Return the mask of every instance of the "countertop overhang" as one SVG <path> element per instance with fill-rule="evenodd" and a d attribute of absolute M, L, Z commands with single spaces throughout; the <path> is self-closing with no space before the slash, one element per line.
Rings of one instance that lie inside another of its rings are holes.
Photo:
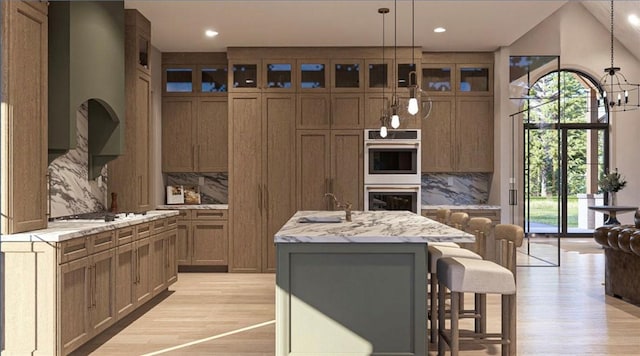
<path fill-rule="evenodd" d="M 2 235 L 0 241 L 4 243 L 9 242 L 61 242 L 71 239 L 102 232 L 117 229 L 128 226 L 135 225 L 160 219 L 179 215 L 178 211 L 174 210 L 149 211 L 144 215 L 136 215 L 132 217 L 110 222 L 78 220 L 49 222 L 48 228 L 18 234 Z"/>
<path fill-rule="evenodd" d="M 475 239 L 474 235 L 470 234 L 408 211 L 353 211 L 351 223 L 344 220 L 345 215 L 344 211 L 297 211 L 274 236 L 274 243 L 414 243 L 447 242 L 474 243 Z M 341 217 L 342 221 L 338 223 L 307 223 L 299 222 L 300 218 L 305 216 L 324 217 Z"/>

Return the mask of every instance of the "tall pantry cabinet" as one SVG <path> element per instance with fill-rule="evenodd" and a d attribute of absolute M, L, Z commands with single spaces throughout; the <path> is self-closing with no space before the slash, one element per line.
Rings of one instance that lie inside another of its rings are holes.
<path fill-rule="evenodd" d="M 15 233 L 43 228 L 47 227 L 47 143 L 48 51 L 48 26 L 46 2 L 28 1 L 2 1 L 2 71 L 1 75 L 2 105 L 0 136 L 1 148 L 1 209 L 0 225 L 2 234 Z"/>
<path fill-rule="evenodd" d="M 151 100 L 151 76 L 149 64 L 150 32 L 150 22 L 136 10 L 125 10 L 125 95 L 126 109 L 125 152 L 108 165 L 109 173 L 109 191 L 118 193 L 118 210 L 123 211 L 130 211 L 139 212 L 151 210 L 150 195 L 150 161 L 149 156 L 150 148 Z"/>

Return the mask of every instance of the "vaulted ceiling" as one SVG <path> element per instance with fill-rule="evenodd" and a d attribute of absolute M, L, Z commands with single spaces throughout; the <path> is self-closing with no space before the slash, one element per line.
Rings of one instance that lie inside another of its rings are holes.
<path fill-rule="evenodd" d="M 247 46 L 381 46 L 383 18 L 378 12 L 378 8 L 387 7 L 392 11 L 384 17 L 386 29 L 385 38 L 386 45 L 392 45 L 394 40 L 394 23 L 397 16 L 396 36 L 398 46 L 407 46 L 412 44 L 412 2 L 408 0 L 384 1 L 351 0 L 341 1 L 320 0 L 276 1 L 258 0 L 168 1 L 126 0 L 125 8 L 138 8 L 152 23 L 152 44 L 162 51 L 225 51 L 226 47 Z M 474 0 L 438 1 L 416 0 L 415 5 L 415 45 L 422 47 L 424 51 L 491 51 L 501 46 L 509 45 L 564 5 L 567 1 L 550 0 L 538 1 L 478 1 Z M 640 17 L 640 1 L 616 1 L 615 6 L 616 23 L 615 35 L 636 57 L 640 59 L 640 29 L 630 25 L 626 19 L 627 15 L 634 12 Z M 583 1 L 584 6 L 608 29 L 610 21 L 610 1 Z M 212 29 L 220 33 L 216 38 L 207 38 L 204 34 L 205 29 Z M 433 29 L 439 26 L 447 28 L 445 33 L 434 33 Z"/>

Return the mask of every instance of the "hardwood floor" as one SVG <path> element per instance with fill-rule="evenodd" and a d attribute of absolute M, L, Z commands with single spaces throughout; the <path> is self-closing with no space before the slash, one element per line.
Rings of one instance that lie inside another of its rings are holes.
<path fill-rule="evenodd" d="M 78 355 L 237 355 L 274 355 L 275 275 L 268 274 L 181 273 L 178 282 L 167 292 L 159 296 L 144 310 L 134 313 L 74 353 Z M 604 257 L 600 248 L 592 239 L 563 239 L 561 255 L 562 263 L 560 267 L 518 267 L 518 355 L 637 355 L 640 347 L 640 307 L 604 295 Z M 489 317 L 489 330 L 498 331 L 499 309 L 498 299 L 490 297 L 488 301 Z M 499 354 L 499 347 L 493 346 L 485 349 L 479 346 L 474 349 L 463 348 L 463 355 Z"/>

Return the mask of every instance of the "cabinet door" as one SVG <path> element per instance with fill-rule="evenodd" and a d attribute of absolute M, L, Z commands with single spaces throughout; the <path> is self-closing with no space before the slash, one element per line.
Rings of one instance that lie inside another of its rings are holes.
<path fill-rule="evenodd" d="M 115 298 L 116 282 L 116 249 L 110 249 L 103 252 L 94 254 L 91 258 L 91 271 L 90 282 L 92 285 L 92 294 L 90 318 L 90 323 L 92 335 L 96 335 L 104 330 L 115 322 L 116 318 Z"/>
<path fill-rule="evenodd" d="M 117 287 L 115 291 L 115 307 L 118 320 L 130 313 L 134 309 L 135 303 L 135 287 L 137 283 L 135 265 L 135 243 L 127 243 L 117 247 L 116 252 L 116 275 Z"/>
<path fill-rule="evenodd" d="M 3 233 L 15 233 L 43 228 L 47 227 L 47 189 L 46 185 L 48 140 L 47 135 L 47 82 L 48 78 L 47 35 L 48 27 L 47 16 L 22 1 L 9 1 L 2 11 L 7 11 L 8 25 L 3 22 L 3 66 L 2 111 L 1 154 L 3 183 L 1 192 L 3 212 L 0 223 Z"/>
<path fill-rule="evenodd" d="M 135 255 L 136 261 L 136 282 L 135 293 L 137 305 L 140 305 L 152 298 L 151 272 L 153 267 L 152 262 L 152 246 L 150 237 L 139 239 L 136 243 Z"/>
<path fill-rule="evenodd" d="M 265 118 L 266 130 L 266 168 L 265 195 L 264 200 L 266 208 L 267 226 L 263 241 L 262 252 L 262 271 L 275 272 L 276 263 L 275 246 L 273 240 L 273 236 L 296 211 L 295 189 L 296 185 L 295 178 L 295 95 L 265 95 L 263 102 L 263 114 Z"/>
<path fill-rule="evenodd" d="M 493 95 L 493 64 L 482 63 L 480 64 L 456 64 L 456 72 L 457 86 L 456 84 L 457 95 L 470 95 L 474 96 L 485 95 Z"/>
<path fill-rule="evenodd" d="M 330 192 L 330 130 L 297 130 L 297 184 L 298 210 L 327 210 L 329 206 L 329 199 L 325 197 L 325 193 Z"/>
<path fill-rule="evenodd" d="M 364 72 L 365 70 L 364 61 L 360 59 L 335 59 L 331 61 L 331 92 L 364 92 Z"/>
<path fill-rule="evenodd" d="M 391 104 L 391 100 L 392 94 L 372 93 L 374 94 L 366 94 L 365 101 L 365 128 L 372 129 L 380 129 L 381 125 L 380 119 L 382 115 L 383 108 L 389 108 Z"/>
<path fill-rule="evenodd" d="M 262 86 L 261 77 L 261 60 L 229 60 L 229 91 L 237 93 L 240 92 L 258 92 Z"/>
<path fill-rule="evenodd" d="M 330 122 L 331 118 L 330 105 L 330 94 L 297 94 L 296 119 L 296 127 L 299 129 L 329 129 L 331 125 Z"/>
<path fill-rule="evenodd" d="M 364 94 L 331 94 L 331 129 L 360 129 L 364 128 Z"/>
<path fill-rule="evenodd" d="M 182 97 L 164 97 L 162 105 L 162 150 L 163 172 L 193 172 L 195 163 L 194 160 L 194 154 L 195 146 L 192 139 L 192 121 L 195 114 L 195 99 Z"/>
<path fill-rule="evenodd" d="M 190 246 L 191 224 L 189 221 L 179 221 L 177 225 L 177 237 L 176 256 L 178 265 L 191 265 Z"/>
<path fill-rule="evenodd" d="M 195 66 L 189 65 L 165 65 L 163 68 L 163 90 L 162 92 L 163 96 L 174 95 L 183 95 L 193 93 L 195 92 L 195 88 L 197 81 L 195 76 L 196 70 Z"/>
<path fill-rule="evenodd" d="M 365 73 L 365 92 L 391 91 L 394 75 L 394 65 L 392 60 L 384 60 L 384 62 L 380 59 L 371 59 L 365 61 L 366 70 Z"/>
<path fill-rule="evenodd" d="M 263 77 L 262 84 L 263 82 L 262 89 L 267 91 L 278 92 L 295 92 L 297 80 L 296 79 L 295 60 L 267 59 L 263 59 L 262 62 Z"/>
<path fill-rule="evenodd" d="M 166 279 L 165 275 L 166 263 L 166 240 L 163 233 L 152 235 L 151 240 L 151 247 L 150 258 L 151 260 L 150 279 L 152 294 L 156 295 L 166 288 Z"/>
<path fill-rule="evenodd" d="M 91 301 L 92 285 L 91 287 L 90 278 L 93 268 L 90 271 L 88 256 L 80 259 L 60 265 L 60 325 L 66 326 L 60 330 L 61 336 L 60 342 L 62 354 L 67 354 L 84 343 L 90 338 L 91 332 L 89 324 L 89 313 L 92 306 Z"/>
<path fill-rule="evenodd" d="M 299 59 L 297 62 L 298 92 L 328 93 L 330 90 L 330 81 L 329 77 L 330 73 L 329 64 L 329 60 L 319 59 Z"/>
<path fill-rule="evenodd" d="M 178 271 L 177 268 L 178 264 L 177 259 L 177 244 L 178 234 L 177 229 L 171 229 L 165 232 L 167 251 L 166 252 L 166 270 L 165 268 L 166 285 L 169 286 L 177 281 L 177 275 Z"/>
<path fill-rule="evenodd" d="M 193 242 L 191 247 L 192 265 L 228 265 L 228 244 L 227 221 L 192 221 L 192 240 Z"/>
<path fill-rule="evenodd" d="M 230 190 L 231 240 L 229 258 L 229 270 L 233 272 L 259 272 L 261 268 L 261 239 L 263 228 L 263 214 L 262 203 L 263 195 L 262 166 L 262 155 L 255 153 L 262 152 L 262 138 L 263 126 L 261 112 L 261 94 L 231 94 L 229 98 L 229 121 L 232 126 L 231 149 L 232 164 L 230 168 Z"/>
<path fill-rule="evenodd" d="M 136 190 L 133 192 L 137 195 L 135 211 L 146 211 L 150 209 L 150 150 L 151 144 L 150 140 L 151 104 L 151 90 L 150 77 L 144 74 L 139 73 L 136 82 L 136 93 L 135 142 L 135 152 Z"/>
<path fill-rule="evenodd" d="M 353 210 L 363 210 L 363 196 L 364 192 L 363 177 L 363 132 L 359 130 L 333 130 L 331 133 L 331 170 L 330 191 L 335 194 L 338 199 L 343 202 L 351 202 Z M 330 201 L 331 208 L 338 210 L 334 205 L 334 201 Z"/>
<path fill-rule="evenodd" d="M 198 99 L 198 107 L 197 120 L 195 125 L 193 134 L 196 139 L 196 171 L 201 172 L 227 172 L 228 148 L 228 123 L 227 119 L 228 113 L 227 97 L 208 97 Z"/>
<path fill-rule="evenodd" d="M 431 113 L 427 119 L 422 121 L 421 160 L 422 160 L 421 167 L 422 172 L 454 172 L 454 155 L 455 143 L 453 135 L 455 114 L 455 99 L 452 97 L 432 97 L 432 104 Z"/>
<path fill-rule="evenodd" d="M 457 161 L 458 171 L 463 172 L 493 172 L 493 147 L 494 143 L 493 138 L 493 97 L 463 97 L 456 100 L 456 118 L 457 154 Z"/>

